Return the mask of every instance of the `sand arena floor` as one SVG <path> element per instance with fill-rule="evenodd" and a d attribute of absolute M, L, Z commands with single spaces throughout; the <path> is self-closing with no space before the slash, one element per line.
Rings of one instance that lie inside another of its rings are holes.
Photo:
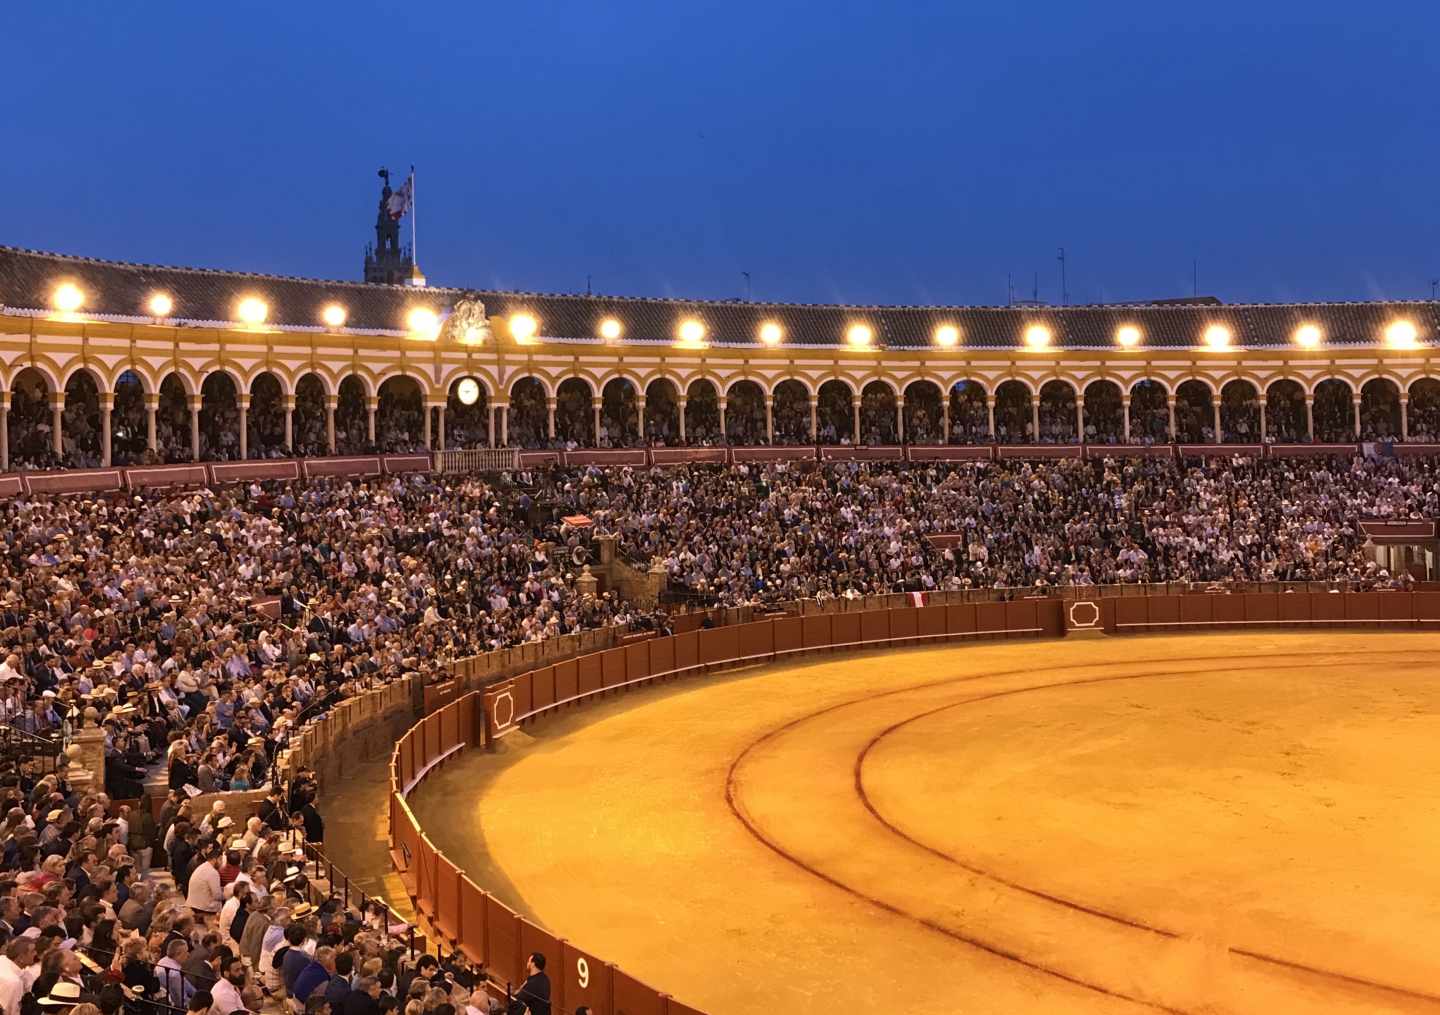
<path fill-rule="evenodd" d="M 564 713 L 508 738 L 497 753 L 473 752 L 444 768 L 411 798 L 423 827 L 460 867 L 527 917 L 683 1000 L 714 1013 L 835 1012 L 1440 1012 L 1440 635 L 1313 632 L 999 643 L 836 656 L 672 683 Z"/>

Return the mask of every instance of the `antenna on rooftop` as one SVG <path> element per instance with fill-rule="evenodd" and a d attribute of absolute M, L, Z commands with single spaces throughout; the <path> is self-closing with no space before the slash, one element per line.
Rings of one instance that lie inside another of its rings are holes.
<path fill-rule="evenodd" d="M 1061 280 L 1062 284 L 1061 291 L 1061 306 L 1068 305 L 1068 291 L 1066 273 L 1066 260 L 1065 247 L 1059 247 L 1058 259 L 1060 266 Z"/>
<path fill-rule="evenodd" d="M 744 280 L 745 286 L 745 300 L 747 303 L 752 301 L 751 280 L 751 274 L 747 271 L 740 272 Z"/>

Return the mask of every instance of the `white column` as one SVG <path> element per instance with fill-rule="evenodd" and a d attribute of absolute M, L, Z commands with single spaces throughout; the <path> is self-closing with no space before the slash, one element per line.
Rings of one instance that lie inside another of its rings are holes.
<path fill-rule="evenodd" d="M 1361 438 L 1361 417 L 1362 397 L 1360 393 L 1355 393 L 1353 397 L 1353 411 L 1352 415 L 1354 438 L 1358 442 Z"/>
<path fill-rule="evenodd" d="M 678 410 L 679 438 L 683 444 L 686 440 L 686 409 L 688 402 L 688 395 L 680 395 L 677 399 Z"/>
<path fill-rule="evenodd" d="M 1123 439 L 1124 443 L 1129 444 L 1131 437 L 1131 432 L 1130 409 L 1131 400 L 1129 395 L 1122 395 L 1122 413 Z"/>
<path fill-rule="evenodd" d="M 765 400 L 766 434 L 767 444 L 774 444 L 773 416 L 773 395 L 766 395 Z"/>
<path fill-rule="evenodd" d="M 721 437 L 722 443 L 729 444 L 729 437 L 727 427 L 727 416 L 728 398 L 724 396 L 719 396 L 718 401 L 719 418 Z"/>
<path fill-rule="evenodd" d="M 146 393 L 144 400 L 146 416 L 147 438 L 147 450 L 154 452 L 158 451 L 157 430 L 157 419 L 159 403 L 159 394 L 151 395 Z"/>
<path fill-rule="evenodd" d="M 251 395 L 245 394 L 237 395 L 237 400 L 239 435 L 239 456 L 242 461 L 248 459 L 248 414 Z"/>
<path fill-rule="evenodd" d="M 1217 444 L 1223 443 L 1223 436 L 1221 424 L 1221 399 L 1219 395 L 1212 395 L 1213 427 L 1214 439 Z"/>
<path fill-rule="evenodd" d="M 645 419 L 646 397 L 644 394 L 638 394 L 636 399 L 637 413 L 637 434 L 643 442 L 645 438 Z"/>
<path fill-rule="evenodd" d="M 592 396 L 592 403 L 594 430 L 593 432 L 594 440 L 593 446 L 598 448 L 600 444 L 601 419 L 602 399 L 597 396 Z"/>
<path fill-rule="evenodd" d="M 501 447 L 509 447 L 508 428 L 508 414 L 509 404 L 507 402 L 500 405 L 501 441 Z"/>
<path fill-rule="evenodd" d="M 1315 443 L 1315 437 L 1313 417 L 1313 408 L 1314 400 L 1313 395 L 1306 394 L 1305 398 L 1306 414 L 1306 440 L 1311 443 Z"/>
<path fill-rule="evenodd" d="M 1032 443 L 1040 443 L 1040 396 L 1037 391 L 1032 397 Z"/>
<path fill-rule="evenodd" d="M 446 449 L 446 430 L 445 423 L 446 405 L 442 403 L 437 406 L 437 419 L 439 431 L 438 438 L 438 450 L 443 451 Z"/>
<path fill-rule="evenodd" d="M 554 396 L 547 398 L 547 438 L 552 441 L 554 440 L 556 431 L 556 418 L 557 400 Z"/>
<path fill-rule="evenodd" d="M 1263 395 L 1258 399 L 1259 417 L 1259 439 L 1262 444 L 1266 443 L 1267 435 L 1267 425 L 1266 400 Z"/>
<path fill-rule="evenodd" d="M 1084 407 L 1085 401 L 1083 395 L 1076 398 L 1076 411 L 1077 443 L 1083 444 L 1085 439 L 1084 420 Z"/>
<path fill-rule="evenodd" d="M 293 430 L 293 419 L 296 406 L 296 395 L 285 395 L 283 399 L 282 410 L 284 425 L 284 444 L 287 450 L 293 454 L 294 447 Z"/>
<path fill-rule="evenodd" d="M 0 392 L 0 472 L 9 472 L 9 427 L 8 418 L 10 406 L 10 392 Z"/>
<path fill-rule="evenodd" d="M 373 446 L 376 442 L 376 425 L 379 401 L 378 396 L 368 396 L 366 400 L 367 404 L 367 442 Z"/>
<path fill-rule="evenodd" d="M 950 416 L 950 396 L 949 392 L 944 392 L 941 399 L 942 419 L 943 443 L 948 445 L 950 440 L 951 425 Z"/>
<path fill-rule="evenodd" d="M 810 430 L 809 430 L 811 442 L 818 444 L 818 397 L 813 395 L 809 399 Z"/>
<path fill-rule="evenodd" d="M 331 455 L 336 454 L 336 410 L 338 403 L 338 396 L 332 395 L 326 395 L 326 425 L 327 453 Z"/>
<path fill-rule="evenodd" d="M 998 439 L 996 435 L 995 413 L 996 399 L 993 395 L 986 395 L 987 414 L 989 438 L 992 443 L 997 443 Z"/>
<path fill-rule="evenodd" d="M 1168 417 L 1167 429 L 1168 439 L 1170 443 L 1178 443 L 1178 436 L 1176 431 L 1175 410 L 1174 398 L 1171 394 L 1167 393 L 1166 398 Z"/>
<path fill-rule="evenodd" d="M 896 398 L 896 431 L 898 443 L 902 445 L 905 443 L 905 433 L 903 413 L 905 402 L 904 396 L 901 396 Z"/>
<path fill-rule="evenodd" d="M 112 463 L 112 417 L 115 397 L 113 393 L 101 393 L 99 401 L 101 424 L 101 463 L 103 467 L 110 467 Z"/>
<path fill-rule="evenodd" d="M 1408 441 L 1409 437 L 1408 432 L 1408 395 L 1402 394 L 1399 399 L 1401 412 L 1401 436 L 1403 441 Z"/>
<path fill-rule="evenodd" d="M 190 414 L 190 418 L 192 461 L 199 461 L 201 456 L 200 427 L 200 412 L 203 401 L 203 397 L 199 395 L 188 396 L 188 402 Z"/>
<path fill-rule="evenodd" d="M 861 443 L 861 402 L 859 394 L 852 394 L 851 398 L 852 410 L 852 436 L 853 444 L 857 446 Z"/>
<path fill-rule="evenodd" d="M 65 399 L 65 393 L 62 391 L 51 394 L 52 428 L 52 448 L 57 456 L 63 455 L 63 414 Z"/>

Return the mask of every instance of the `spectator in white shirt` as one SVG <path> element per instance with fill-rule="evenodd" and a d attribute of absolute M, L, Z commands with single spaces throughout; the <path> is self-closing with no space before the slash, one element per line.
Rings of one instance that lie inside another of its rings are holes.
<path fill-rule="evenodd" d="M 206 847 L 205 860 L 196 867 L 189 880 L 186 904 L 194 913 L 214 915 L 218 914 L 224 902 L 220 874 L 214 862 L 217 847 L 211 844 Z"/>

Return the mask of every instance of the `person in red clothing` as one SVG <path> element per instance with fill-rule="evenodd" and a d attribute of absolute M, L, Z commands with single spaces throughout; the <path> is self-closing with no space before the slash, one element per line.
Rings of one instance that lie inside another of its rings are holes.
<path fill-rule="evenodd" d="M 239 854 L 233 849 L 225 851 L 219 871 L 222 889 L 234 882 L 240 873 L 239 860 Z"/>

